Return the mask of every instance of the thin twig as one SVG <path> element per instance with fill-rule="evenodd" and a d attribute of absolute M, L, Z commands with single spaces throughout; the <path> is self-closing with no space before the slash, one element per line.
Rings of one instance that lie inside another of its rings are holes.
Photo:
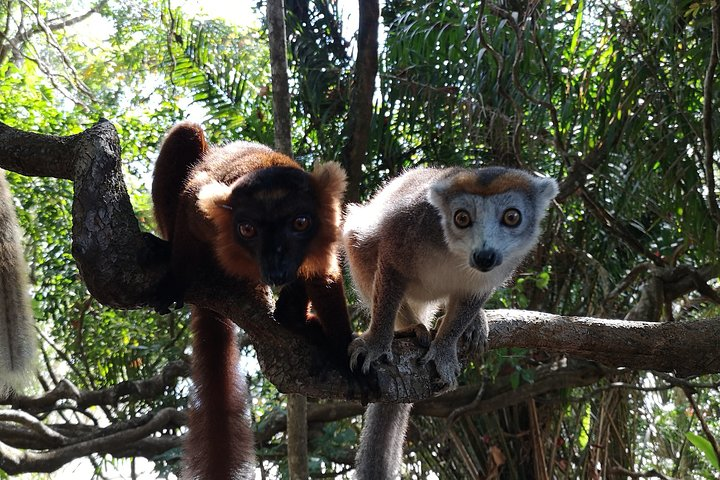
<path fill-rule="evenodd" d="M 611 472 L 623 475 L 634 479 L 651 478 L 658 478 L 662 480 L 678 480 L 673 477 L 665 475 L 661 473 L 654 469 L 651 469 L 644 472 L 635 472 L 627 469 L 623 467 L 618 466 L 611 469 Z"/>
<path fill-rule="evenodd" d="M 461 416 L 465 414 L 474 410 L 482 401 L 482 395 L 483 395 L 487 379 L 487 375 L 483 375 L 483 377 L 478 387 L 477 393 L 471 402 L 467 404 L 463 405 L 459 407 L 454 410 L 449 414 L 446 422 L 448 430 L 450 430 L 455 421 Z"/>
<path fill-rule="evenodd" d="M 705 434 L 706 438 L 710 443 L 718 460 L 720 460 L 720 448 L 715 438 L 707 424 L 701 411 L 698 407 L 693 397 L 693 392 L 691 388 L 685 386 L 682 388 L 693 410 L 701 425 L 702 429 Z"/>
<path fill-rule="evenodd" d="M 651 269 L 652 265 L 650 262 L 643 262 L 633 267 L 623 280 L 604 298 L 602 303 L 605 303 L 613 299 L 629 287 L 635 280 L 640 275 Z"/>

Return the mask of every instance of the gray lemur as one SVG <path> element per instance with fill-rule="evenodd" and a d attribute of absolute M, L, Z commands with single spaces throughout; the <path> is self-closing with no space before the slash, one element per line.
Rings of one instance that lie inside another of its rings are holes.
<path fill-rule="evenodd" d="M 21 235 L 8 183 L 4 171 L 0 170 L 0 396 L 5 396 L 10 390 L 17 391 L 31 378 L 36 360 L 36 334 L 34 328 L 34 318 L 31 311 L 29 299 L 27 266 L 23 254 Z"/>
<path fill-rule="evenodd" d="M 351 343 L 349 349 L 351 368 L 355 368 L 362 356 L 362 372 L 367 373 L 373 361 L 384 359 L 392 361 L 391 344 L 396 330 L 414 330 L 420 340 L 430 341 L 429 328 L 437 308 L 444 304 L 445 311 L 436 334 L 421 362 L 433 362 L 443 383 L 452 388 L 456 386 L 461 367 L 457 354 L 458 340 L 463 336 L 474 344 L 477 353 L 483 353 L 487 345 L 488 325 L 481 308 L 495 288 L 505 283 L 536 243 L 540 231 L 539 224 L 558 189 L 555 179 L 537 177 L 523 171 L 498 167 L 471 169 L 454 167 L 445 169 L 413 169 L 390 182 L 365 205 L 349 205 L 342 236 L 351 275 L 361 298 L 370 308 L 371 318 L 369 329 Z M 412 404 L 377 404 L 368 406 L 356 460 L 357 479 L 390 479 L 397 475 L 402 458 L 402 446 Z"/>

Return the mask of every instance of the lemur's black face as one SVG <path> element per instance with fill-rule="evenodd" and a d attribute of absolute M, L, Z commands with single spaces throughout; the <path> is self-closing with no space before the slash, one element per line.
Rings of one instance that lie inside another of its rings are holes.
<path fill-rule="evenodd" d="M 232 207 L 234 235 L 236 242 L 245 248 L 259 264 L 262 282 L 272 286 L 281 286 L 296 279 L 298 270 L 303 262 L 309 246 L 318 230 L 317 205 L 306 174 L 298 169 L 273 167 L 258 171 L 234 188 L 230 203 Z"/>

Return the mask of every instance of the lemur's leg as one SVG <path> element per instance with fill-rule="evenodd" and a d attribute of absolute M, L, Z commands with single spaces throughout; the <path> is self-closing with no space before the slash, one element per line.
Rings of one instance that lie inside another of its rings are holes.
<path fill-rule="evenodd" d="M 442 382 L 453 389 L 457 384 L 457 377 L 460 373 L 461 369 L 457 354 L 458 340 L 470 327 L 475 329 L 474 335 L 479 345 L 484 345 L 487 341 L 488 330 L 486 318 L 481 313 L 481 309 L 489 294 L 481 296 L 451 296 L 446 307 L 446 313 L 439 327 L 437 335 L 433 340 L 428 351 L 420 362 L 424 364 L 433 360 Z M 477 327 L 472 324 L 479 322 Z"/>
<path fill-rule="evenodd" d="M 352 341 L 349 347 L 351 369 L 355 370 L 359 356 L 365 356 L 362 365 L 362 372 L 367 374 L 373 361 L 384 358 L 391 363 L 393 359 L 391 346 L 394 335 L 395 320 L 402 302 L 405 290 L 405 280 L 394 268 L 379 261 L 378 269 L 375 275 L 373 290 L 373 297 L 371 311 L 371 321 L 368 330 Z"/>
<path fill-rule="evenodd" d="M 418 345 L 424 348 L 429 348 L 432 338 L 431 334 L 427 326 L 423 323 L 411 304 L 406 299 L 401 305 L 395 321 L 395 338 L 414 337 Z"/>

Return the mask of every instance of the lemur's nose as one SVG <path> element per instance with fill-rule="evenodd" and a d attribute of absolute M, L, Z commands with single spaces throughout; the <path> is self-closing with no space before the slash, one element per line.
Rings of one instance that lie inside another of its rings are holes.
<path fill-rule="evenodd" d="M 480 250 L 475 250 L 471 257 L 471 263 L 473 267 L 483 272 L 487 272 L 491 270 L 502 263 L 502 255 L 497 251 L 493 249 L 484 249 Z"/>

